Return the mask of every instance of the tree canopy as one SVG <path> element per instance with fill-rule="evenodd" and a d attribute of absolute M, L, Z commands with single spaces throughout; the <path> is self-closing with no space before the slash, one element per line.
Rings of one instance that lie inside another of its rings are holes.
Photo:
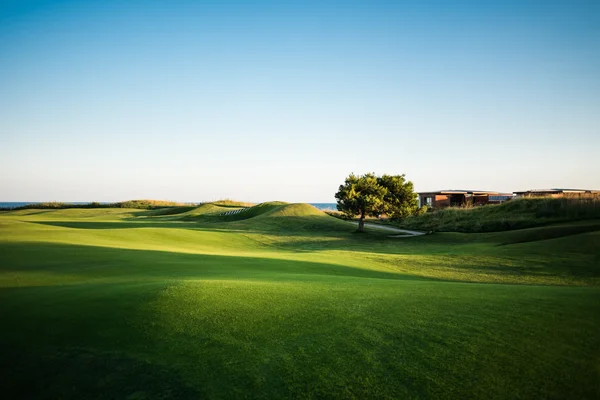
<path fill-rule="evenodd" d="M 412 182 L 406 180 L 404 175 L 388 175 L 376 176 L 373 172 L 361 175 L 350 174 L 339 188 L 335 196 L 337 203 L 337 209 L 351 218 L 359 214 L 359 232 L 364 231 L 364 220 L 366 216 L 378 217 L 383 214 L 392 219 L 401 219 L 416 213 L 419 211 L 417 196 L 414 190 Z"/>

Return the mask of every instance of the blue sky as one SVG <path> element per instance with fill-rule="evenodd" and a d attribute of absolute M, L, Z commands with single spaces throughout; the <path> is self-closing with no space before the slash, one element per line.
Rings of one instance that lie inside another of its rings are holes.
<path fill-rule="evenodd" d="M 419 191 L 459 188 L 510 191 L 550 187 L 600 188 L 600 2 L 592 1 L 191 1 L 31 1 L 0 1 L 0 201 L 112 201 L 139 198 L 200 201 L 228 198 L 251 201 L 331 202 L 338 186 L 350 172 L 405 173 Z"/>

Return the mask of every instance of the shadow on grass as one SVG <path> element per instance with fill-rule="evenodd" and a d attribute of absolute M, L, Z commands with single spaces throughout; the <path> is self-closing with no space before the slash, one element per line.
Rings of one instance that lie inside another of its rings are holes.
<path fill-rule="evenodd" d="M 140 221 L 138 222 L 92 221 L 25 221 L 29 223 L 74 229 L 95 230 L 134 229 L 147 228 L 180 229 L 210 232 L 260 234 L 282 237 L 296 237 L 300 236 L 309 237 L 339 238 L 345 240 L 351 240 L 357 243 L 375 240 L 379 241 L 386 240 L 392 242 L 400 242 L 399 238 L 390 238 L 389 232 L 375 230 L 358 234 L 352 225 L 344 226 L 328 226 L 324 224 L 306 224 L 302 218 L 297 218 L 300 223 L 295 224 L 294 217 L 286 217 L 290 219 L 284 224 L 260 224 L 254 225 L 244 221 L 238 221 L 230 223 L 216 222 L 205 223 L 177 221 L 151 222 Z"/>
<path fill-rule="evenodd" d="M 3 323 L 13 328 L 0 331 L 0 374 L 0 392 L 8 399 L 81 399 L 85 398 L 108 399 L 203 398 L 196 388 L 192 388 L 168 365 L 149 362 L 144 354 L 149 348 L 139 330 L 132 322 L 144 317 L 139 308 L 153 299 L 168 284 L 144 282 L 131 284 L 91 283 L 72 285 L 59 284 L 31 287 L 0 288 L 0 300 L 5 306 L 0 311 Z"/>
<path fill-rule="evenodd" d="M 92 221 L 94 222 L 82 221 L 25 221 L 31 223 L 44 225 L 77 229 L 95 230 L 114 229 L 124 229 L 147 228 L 167 228 L 190 229 L 198 229 L 198 224 L 191 222 L 174 222 L 170 221 L 160 222 L 116 222 L 112 221 L 104 222 Z"/>
<path fill-rule="evenodd" d="M 600 221 L 595 222 L 597 223 L 582 225 L 567 225 L 551 226 L 540 228 L 525 229 L 517 231 L 512 231 L 510 235 L 503 235 L 507 237 L 499 245 L 507 245 L 520 243 L 533 242 L 553 239 L 585 233 L 600 231 Z"/>
<path fill-rule="evenodd" d="M 112 222 L 35 222 L 37 223 L 67 227 L 77 226 L 86 229 L 113 226 L 121 229 L 142 227 L 175 228 L 209 232 L 232 233 L 231 244 L 241 235 L 256 242 L 256 247 L 248 250 L 258 252 L 257 256 L 248 253 L 243 256 L 188 254 L 170 250 L 121 250 L 107 247 L 77 246 L 79 255 L 95 248 L 115 250 L 128 259 L 128 265 L 143 259 L 150 270 L 162 269 L 156 276 L 167 278 L 164 267 L 156 267 L 154 258 L 159 258 L 161 264 L 180 263 L 175 273 L 189 274 L 189 277 L 225 278 L 232 275 L 241 276 L 245 279 L 298 279 L 302 276 L 321 275 L 363 277 L 387 279 L 429 279 L 449 281 L 485 281 L 490 279 L 486 274 L 494 277 L 491 281 L 509 279 L 513 284 L 522 280 L 527 284 L 535 284 L 539 278 L 549 278 L 538 283 L 569 284 L 573 278 L 580 284 L 584 280 L 596 280 L 600 273 L 597 238 L 588 236 L 599 229 L 597 224 L 537 228 L 506 232 L 477 234 L 445 233 L 402 239 L 390 238 L 385 234 L 358 234 L 351 232 L 333 232 L 253 230 L 239 230 L 227 229 L 220 225 L 211 226 L 192 224 L 193 228 L 185 227 L 181 224 Z M 314 254 L 342 250 L 350 257 L 363 259 L 364 268 L 327 263 L 281 259 L 277 252 Z M 451 277 L 449 273 L 472 274 L 476 277 Z M 126 251 L 139 252 L 137 256 L 125 256 Z M 97 260 L 91 258 L 86 265 L 97 265 Z M 59 260 L 64 255 L 58 254 L 47 256 Z M 26 245 L 37 250 L 39 242 Z M 532 242 L 533 247 L 523 247 L 525 242 Z M 379 271 L 367 269 L 372 265 L 378 267 Z M 566 258 L 564 250 L 568 247 L 569 254 Z M 448 273 L 440 274 L 440 269 L 445 269 Z M 80 271 L 74 270 L 70 272 L 78 275 Z M 230 250 L 237 252 L 234 245 Z"/>
<path fill-rule="evenodd" d="M 249 218 L 245 220 L 225 221 L 215 218 L 209 218 L 190 220 L 156 220 L 141 218 L 137 218 L 120 221 L 27 221 L 25 222 L 78 229 L 125 229 L 146 227 L 151 228 L 163 228 L 196 229 L 230 231 L 244 231 L 261 233 L 284 234 L 305 234 L 309 233 L 316 234 L 344 234 L 356 231 L 356 226 L 341 221 L 320 218 L 287 216 L 283 217 L 274 217 L 255 219 Z M 389 235 L 389 232 L 369 231 L 371 236 L 378 236 Z"/>
<path fill-rule="evenodd" d="M 397 280 L 438 280 L 405 274 L 365 269 L 356 267 L 316 262 L 247 256 L 232 256 L 180 253 L 155 250 L 136 250 L 80 245 L 22 242 L 0 244 L 0 272 L 16 272 L 25 273 L 35 271 L 49 273 L 58 277 L 62 274 L 87 279 L 124 279 L 128 280 L 143 279 L 237 279 L 277 281 L 311 279 L 316 275 L 321 279 L 328 276 L 334 277 L 388 279 Z M 27 285 L 26 277 L 20 283 Z"/>
<path fill-rule="evenodd" d="M 165 367 L 132 358 L 122 353 L 114 352 L 105 352 L 89 349 L 62 347 L 61 348 L 37 350 L 29 348 L 4 348 L 0 369 L 4 373 L 0 390 L 11 399 L 57 398 L 81 399 L 89 397 L 90 393 L 101 394 L 102 398 L 119 399 L 200 398 L 200 392 L 184 383 L 178 373 Z"/>
<path fill-rule="evenodd" d="M 175 222 L 98 222 L 76 221 L 26 221 L 29 223 L 74 229 L 92 230 L 131 229 L 150 228 L 157 229 L 179 229 L 192 231 L 237 234 L 246 234 L 248 238 L 253 239 L 261 235 L 271 236 L 274 240 L 265 242 L 259 240 L 255 240 L 260 247 L 296 252 L 312 252 L 332 250 L 370 252 L 386 254 L 412 254 L 426 252 L 437 252 L 432 247 L 446 246 L 465 242 L 464 234 L 450 234 L 446 237 L 440 239 L 435 235 L 401 238 L 390 237 L 389 232 L 375 230 L 363 233 L 358 233 L 353 226 L 348 225 L 347 230 L 335 229 L 322 229 L 322 227 L 309 227 L 305 226 L 301 229 L 295 229 L 293 224 L 283 227 L 264 227 L 247 224 L 221 223 L 207 224 Z"/>

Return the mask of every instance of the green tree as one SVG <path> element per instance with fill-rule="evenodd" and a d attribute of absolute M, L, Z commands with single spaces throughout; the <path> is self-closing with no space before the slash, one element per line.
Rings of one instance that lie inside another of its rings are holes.
<path fill-rule="evenodd" d="M 350 218 L 359 215 L 358 232 L 364 232 L 364 221 L 366 216 L 378 217 L 383 214 L 395 219 L 403 218 L 418 212 L 417 197 L 413 190 L 412 182 L 406 181 L 404 175 L 385 175 L 378 177 L 373 172 L 358 176 L 350 173 L 335 195 L 337 202 L 337 209 Z"/>
<path fill-rule="evenodd" d="M 363 233 L 364 227 L 364 220 L 366 216 L 378 216 L 385 211 L 384 197 L 387 193 L 387 189 L 378 183 L 378 179 L 372 172 L 361 176 L 351 174 L 347 177 L 344 184 L 340 186 L 338 191 L 335 195 L 337 202 L 337 209 L 343 212 L 346 216 L 351 218 L 356 215 L 360 215 L 358 231 Z"/>
<path fill-rule="evenodd" d="M 412 182 L 405 179 L 405 175 L 384 175 L 378 178 L 378 183 L 387 189 L 386 193 L 383 200 L 385 206 L 384 213 L 391 219 L 398 220 L 421 212 L 418 205 L 418 196 L 414 191 L 414 187 Z"/>

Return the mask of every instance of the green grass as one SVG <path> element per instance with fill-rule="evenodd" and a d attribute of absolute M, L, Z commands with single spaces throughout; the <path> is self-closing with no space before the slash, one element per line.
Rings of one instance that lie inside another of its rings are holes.
<path fill-rule="evenodd" d="M 225 207 L 232 207 L 236 208 L 241 207 L 250 207 L 256 205 L 255 203 L 243 202 L 233 200 L 229 199 L 224 199 L 212 202 L 212 204 L 213 204 Z"/>
<path fill-rule="evenodd" d="M 396 240 L 374 230 L 358 235 L 354 226 L 303 204 L 263 203 L 230 217 L 219 215 L 240 205 L 216 204 L 158 210 L 108 209 L 24 210 L 0 213 L 0 337 L 1 392 L 5 398 L 142 399 L 169 398 L 594 398 L 600 397 L 600 221 L 590 220 L 498 233 L 443 233 Z"/>
<path fill-rule="evenodd" d="M 493 232 L 534 227 L 563 222 L 569 222 L 593 219 L 600 219 L 600 196 L 582 196 L 580 197 L 546 198 L 523 198 L 509 201 L 499 205 L 489 205 L 480 207 L 464 208 L 454 207 L 437 210 L 421 215 L 407 218 L 399 223 L 393 224 L 403 228 L 430 231 L 453 232 Z"/>

